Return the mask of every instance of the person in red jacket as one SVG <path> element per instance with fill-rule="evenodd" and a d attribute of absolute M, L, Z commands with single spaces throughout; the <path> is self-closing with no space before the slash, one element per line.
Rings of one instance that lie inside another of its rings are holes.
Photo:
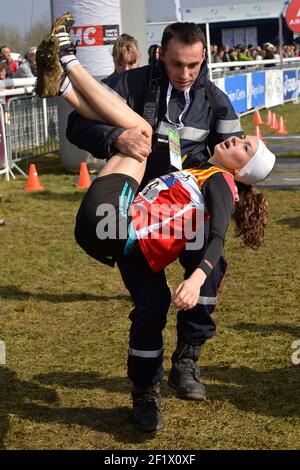
<path fill-rule="evenodd" d="M 240 187 L 240 195 L 234 209 L 237 235 L 241 235 L 245 244 L 257 248 L 262 242 L 267 218 L 265 198 L 250 185 L 267 177 L 274 165 L 275 157 L 256 136 L 239 137 L 233 136 L 215 146 L 214 153 L 209 161 L 196 167 L 169 173 L 149 182 L 142 191 L 138 192 L 146 167 L 146 159 L 135 159 L 119 152 L 112 156 L 85 195 L 77 215 L 75 234 L 78 244 L 92 257 L 107 264 L 122 252 L 129 261 L 138 255 L 143 270 L 153 279 L 153 272 L 160 278 L 163 267 L 182 254 L 181 250 L 190 242 L 189 252 L 192 256 L 184 281 L 178 286 L 173 296 L 174 305 L 182 311 L 178 322 L 192 327 L 198 316 L 197 305 L 200 297 L 207 299 L 207 293 L 202 291 L 207 278 L 213 278 L 218 285 L 220 280 L 215 278 L 215 266 L 219 261 L 223 248 L 225 235 L 236 197 L 234 180 Z M 61 51 L 61 63 L 66 74 L 61 83 L 60 93 L 80 114 L 88 119 L 104 122 L 127 129 L 139 127 L 149 147 L 151 143 L 152 129 L 148 123 L 115 94 L 92 78 L 80 65 L 75 56 L 70 52 L 71 44 L 68 35 L 63 34 L 59 36 Z M 137 428 L 144 431 L 154 431 L 162 428 L 162 419 L 160 409 L 159 378 L 149 385 L 140 385 L 137 380 L 148 380 L 150 363 L 146 366 L 144 361 L 148 347 L 135 349 L 132 339 L 141 343 L 150 340 L 152 348 L 156 346 L 159 364 L 153 361 L 151 373 L 155 377 L 157 366 L 162 373 L 162 341 L 162 331 L 166 323 L 161 317 L 152 315 L 145 327 L 138 330 L 136 322 L 131 330 L 130 355 L 136 362 L 127 368 L 134 385 L 132 393 L 134 422 Z M 197 379 L 198 388 L 193 395 L 186 396 L 186 385 L 181 387 L 182 376 L 180 367 L 194 367 L 195 357 L 192 364 L 189 357 L 185 357 L 185 362 L 174 361 L 169 377 L 169 386 L 176 388 L 179 398 L 200 399 L 205 397 L 204 385 Z M 187 214 L 190 232 L 184 232 L 180 217 L 183 213 Z M 203 243 L 193 243 L 195 236 L 203 228 Z M 144 299 L 142 290 L 134 300 L 137 306 Z M 169 229 L 167 238 L 162 230 L 166 225 Z M 197 216 L 198 211 L 203 215 L 202 219 Z M 157 210 L 163 207 L 168 213 Z M 149 216 L 154 215 L 154 222 Z M 185 320 L 188 315 L 190 323 Z"/>
<path fill-rule="evenodd" d="M 15 74 L 18 68 L 18 63 L 12 59 L 11 54 L 10 48 L 6 45 L 3 45 L 0 50 L 0 54 L 5 62 L 6 65 L 7 75 L 8 78 L 12 78 Z"/>

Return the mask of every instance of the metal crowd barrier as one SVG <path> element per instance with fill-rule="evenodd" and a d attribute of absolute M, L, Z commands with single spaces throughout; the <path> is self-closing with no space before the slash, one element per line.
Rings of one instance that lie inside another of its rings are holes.
<path fill-rule="evenodd" d="M 6 137 L 8 168 L 9 166 L 9 174 L 14 178 L 14 169 L 26 176 L 22 169 L 17 165 L 20 161 L 51 153 L 59 152 L 58 115 L 56 102 L 52 100 L 41 99 L 32 94 L 23 96 L 17 96 L 7 99 L 4 109 L 4 116 Z"/>
<path fill-rule="evenodd" d="M 276 59 L 245 61 L 225 62 L 216 63 L 212 63 L 208 64 L 209 72 L 209 77 L 211 81 L 216 78 L 225 77 L 229 75 L 239 75 L 243 73 L 254 71 L 266 71 L 268 67 L 274 67 L 280 69 L 285 68 L 285 69 L 298 67 L 300 63 L 300 57 L 294 57 L 290 58 Z"/>

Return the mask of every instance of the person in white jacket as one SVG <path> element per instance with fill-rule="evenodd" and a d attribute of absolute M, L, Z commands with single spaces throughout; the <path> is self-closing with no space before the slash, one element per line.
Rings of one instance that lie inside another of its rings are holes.
<path fill-rule="evenodd" d="M 36 63 L 36 52 L 37 48 L 35 46 L 31 46 L 26 52 L 24 61 L 20 64 L 16 72 L 15 77 L 16 78 L 33 78 L 37 76 Z"/>

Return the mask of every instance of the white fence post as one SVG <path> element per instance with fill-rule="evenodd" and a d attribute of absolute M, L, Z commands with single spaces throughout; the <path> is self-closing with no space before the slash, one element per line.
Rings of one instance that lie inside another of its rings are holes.
<path fill-rule="evenodd" d="M 3 161 L 4 165 L 2 169 L 0 169 L 0 174 L 5 174 L 5 178 L 8 182 L 9 180 L 9 165 L 7 155 L 7 144 L 5 127 L 5 119 L 2 105 L 0 103 L 0 149 L 2 146 L 3 156 Z"/>
<path fill-rule="evenodd" d="M 42 105 L 43 115 L 44 133 L 44 141 L 47 142 L 48 140 L 48 125 L 47 108 L 47 104 L 46 99 L 42 99 Z"/>

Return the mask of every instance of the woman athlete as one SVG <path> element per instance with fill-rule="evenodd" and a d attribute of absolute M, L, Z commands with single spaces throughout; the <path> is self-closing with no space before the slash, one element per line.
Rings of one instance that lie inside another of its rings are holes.
<path fill-rule="evenodd" d="M 215 146 L 214 154 L 208 161 L 197 168 L 170 173 L 152 181 L 138 194 L 138 189 L 145 171 L 146 159 L 141 156 L 140 160 L 118 153 L 111 157 L 85 195 L 77 215 L 75 234 L 78 244 L 92 257 L 109 265 L 121 254 L 128 254 L 135 249 L 140 249 L 153 271 L 159 271 L 176 259 L 189 242 L 189 249 L 202 250 L 200 263 L 188 278 L 178 286 L 173 297 L 174 306 L 180 309 L 192 309 L 199 299 L 199 290 L 221 256 L 225 237 L 232 213 L 236 226 L 236 235 L 241 236 L 245 245 L 256 248 L 262 243 L 267 219 L 266 202 L 265 197 L 251 186 L 267 177 L 274 166 L 275 157 L 256 136 L 246 136 L 242 138 L 233 137 Z M 85 118 L 109 123 L 126 129 L 138 126 L 146 137 L 151 148 L 152 127 L 115 94 L 94 79 L 80 64 L 75 56 L 68 32 L 58 31 L 56 35 L 59 41 L 60 61 L 64 71 L 59 92 L 70 105 Z M 239 188 L 239 198 L 236 198 L 236 181 Z M 207 224 L 210 232 L 204 231 Z M 209 218 L 209 224 L 203 222 Z"/>

